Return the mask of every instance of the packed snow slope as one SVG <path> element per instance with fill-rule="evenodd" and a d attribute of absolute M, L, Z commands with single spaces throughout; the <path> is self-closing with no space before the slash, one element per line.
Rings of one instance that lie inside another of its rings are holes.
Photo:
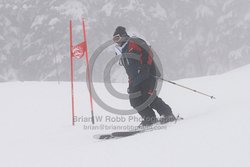
<path fill-rule="evenodd" d="M 160 95 L 172 108 L 175 114 L 179 113 L 185 120 L 176 124 L 172 125 L 165 129 L 141 134 L 117 140 L 100 141 L 93 139 L 93 135 L 116 130 L 87 130 L 86 126 L 92 124 L 88 121 L 77 122 L 75 127 L 71 126 L 71 108 L 70 83 L 42 82 L 9 82 L 0 84 L 0 100 L 1 104 L 0 129 L 1 134 L 0 143 L 0 151 L 1 157 L 0 166 L 5 167 L 83 167 L 87 166 L 96 167 L 100 166 L 119 167 L 137 166 L 148 167 L 181 167 L 185 166 L 200 167 L 249 167 L 250 143 L 250 87 L 250 64 L 222 75 L 180 80 L 176 82 L 215 96 L 215 101 L 203 96 L 167 83 L 163 85 Z M 88 94 L 85 83 L 76 83 L 75 89 L 76 105 L 76 116 L 89 117 L 90 113 Z M 95 89 L 104 101 L 114 107 L 130 108 L 127 101 L 117 100 L 108 94 L 101 84 L 95 83 Z M 140 122 L 114 122 L 103 120 L 101 122 L 97 122 L 95 126 L 108 125 L 134 125 Z M 96 115 L 105 117 L 107 116 L 116 117 L 116 115 L 109 113 L 94 103 L 94 110 Z M 114 84 L 115 88 L 126 93 L 126 84 Z"/>

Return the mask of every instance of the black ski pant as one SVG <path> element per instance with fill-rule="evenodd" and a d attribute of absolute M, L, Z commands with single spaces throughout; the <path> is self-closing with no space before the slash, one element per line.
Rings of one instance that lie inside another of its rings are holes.
<path fill-rule="evenodd" d="M 155 109 L 158 113 L 160 115 L 168 115 L 172 114 L 172 111 L 169 105 L 165 103 L 162 99 L 157 96 L 155 87 L 156 83 L 157 82 L 155 78 L 150 78 L 148 79 L 143 81 L 143 82 L 136 86 L 128 89 L 129 97 L 131 106 L 137 110 L 137 111 L 145 121 L 146 118 L 148 120 L 153 119 L 157 118 L 153 109 Z"/>

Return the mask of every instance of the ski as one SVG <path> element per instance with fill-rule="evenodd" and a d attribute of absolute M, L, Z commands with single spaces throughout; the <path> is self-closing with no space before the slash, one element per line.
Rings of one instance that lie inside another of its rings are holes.
<path fill-rule="evenodd" d="M 93 136 L 95 139 L 104 140 L 114 139 L 118 139 L 131 136 L 138 134 L 152 131 L 157 130 L 164 129 L 170 124 L 174 124 L 181 120 L 183 120 L 183 118 L 178 115 L 175 121 L 166 123 L 164 124 L 160 124 L 162 123 L 158 122 L 148 127 L 140 128 L 139 126 L 137 129 L 129 131 L 122 131 L 114 132 L 107 134 L 97 134 Z"/>

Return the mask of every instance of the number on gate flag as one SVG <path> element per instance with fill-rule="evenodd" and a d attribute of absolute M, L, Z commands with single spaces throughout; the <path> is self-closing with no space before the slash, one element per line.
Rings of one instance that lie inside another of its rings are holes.
<path fill-rule="evenodd" d="M 75 46 L 73 46 L 72 50 L 73 54 L 72 52 L 73 57 L 78 58 L 79 59 L 83 57 L 86 51 L 86 42 L 81 42 L 83 43 L 80 43 Z"/>

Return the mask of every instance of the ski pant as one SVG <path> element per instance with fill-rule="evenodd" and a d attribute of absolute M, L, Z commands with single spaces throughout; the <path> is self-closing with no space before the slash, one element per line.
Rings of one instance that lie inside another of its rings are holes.
<path fill-rule="evenodd" d="M 155 109 L 161 117 L 161 115 L 168 115 L 172 114 L 172 111 L 169 105 L 165 103 L 162 99 L 157 96 L 155 88 L 156 83 L 156 79 L 154 78 L 149 78 L 138 85 L 134 87 L 128 89 L 129 97 L 131 106 L 137 110 L 137 111 L 141 116 L 144 120 L 147 119 L 155 119 L 156 117 L 155 113 L 153 109 Z"/>

